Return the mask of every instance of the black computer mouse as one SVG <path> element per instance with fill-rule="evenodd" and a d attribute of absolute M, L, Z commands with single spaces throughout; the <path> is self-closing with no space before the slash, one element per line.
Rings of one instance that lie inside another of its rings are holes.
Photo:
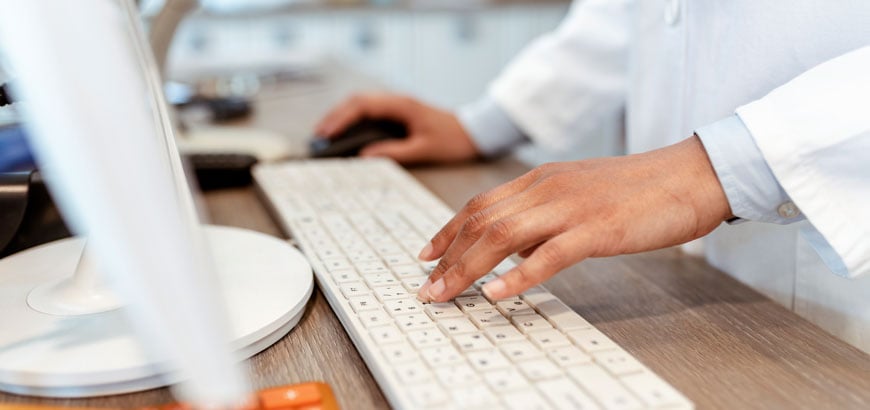
<path fill-rule="evenodd" d="M 338 157 L 348 157 L 357 156 L 363 147 L 377 141 L 406 138 L 408 134 L 407 127 L 402 123 L 397 121 L 380 119 L 364 119 L 348 127 L 345 131 L 330 139 L 322 138 L 315 138 L 310 144 L 311 157 L 315 158 Z"/>

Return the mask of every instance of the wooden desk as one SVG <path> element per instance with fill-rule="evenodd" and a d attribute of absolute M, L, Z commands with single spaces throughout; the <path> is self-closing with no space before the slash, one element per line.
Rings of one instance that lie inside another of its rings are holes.
<path fill-rule="evenodd" d="M 706 264 L 703 260 L 685 256 L 675 248 L 637 255 L 589 260 L 566 271 L 547 283 L 547 287 L 610 337 L 693 400 L 699 409 L 771 409 L 870 408 L 870 356 L 840 341 L 772 301 Z M 286 337 L 249 361 L 255 388 L 322 379 L 331 384 L 343 406 L 349 409 L 372 409 L 388 407 L 384 397 L 322 295 L 316 292 L 301 323 Z M 411 172 L 455 209 L 474 194 L 522 174 L 527 168 L 515 161 L 508 159 L 491 163 L 415 169 Z M 283 237 L 251 187 L 213 192 L 204 195 L 213 222 L 252 229 Z M 84 400 L 43 400 L 0 394 L 0 403 L 35 403 L 82 406 L 125 407 L 160 404 L 172 400 L 166 388 L 137 394 Z M 275 98 L 270 100 L 253 120 L 257 125 L 280 129 L 300 124 L 286 118 L 281 107 L 294 107 L 292 100 Z M 307 102 L 306 122 L 339 97 L 334 92 L 314 110 L 308 97 L 298 97 Z"/>

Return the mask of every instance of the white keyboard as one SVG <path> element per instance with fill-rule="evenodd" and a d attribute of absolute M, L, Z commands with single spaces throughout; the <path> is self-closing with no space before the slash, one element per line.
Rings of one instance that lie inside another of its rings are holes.
<path fill-rule="evenodd" d="M 322 290 L 390 402 L 395 408 L 544 409 L 582 409 L 693 408 L 692 403 L 540 285 L 517 297 L 501 301 L 487 300 L 480 292 L 481 285 L 514 265 L 508 260 L 450 303 L 420 304 L 414 295 L 436 263 L 420 263 L 415 256 L 454 213 L 394 162 L 386 160 L 342 159 L 262 165 L 254 169 L 254 178 L 286 230 L 292 235 L 310 261 Z"/>

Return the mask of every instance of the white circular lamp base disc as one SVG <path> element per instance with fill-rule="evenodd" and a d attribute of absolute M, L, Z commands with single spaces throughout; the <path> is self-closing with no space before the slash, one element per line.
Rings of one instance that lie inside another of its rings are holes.
<path fill-rule="evenodd" d="M 88 397 L 135 392 L 163 386 L 177 382 L 163 370 L 160 361 L 146 356 L 136 332 L 122 309 L 88 315 L 62 317 L 39 312 L 27 306 L 27 295 L 38 285 L 72 275 L 76 268 L 84 244 L 84 240 L 72 238 L 58 241 L 27 250 L 0 260 L 0 390 L 17 394 L 46 397 Z M 301 253 L 286 242 L 267 235 L 235 228 L 206 226 L 203 231 L 215 262 L 235 348 L 240 358 L 250 357 L 281 339 L 300 321 L 314 287 L 311 267 Z"/>

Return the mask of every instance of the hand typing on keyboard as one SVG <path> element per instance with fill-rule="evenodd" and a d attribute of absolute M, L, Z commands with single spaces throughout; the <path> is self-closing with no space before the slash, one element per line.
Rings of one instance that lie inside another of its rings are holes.
<path fill-rule="evenodd" d="M 482 289 L 489 299 L 499 299 L 515 295 L 547 279 L 563 269 L 588 257 L 601 257 L 652 250 L 687 242 L 707 234 L 732 215 L 728 202 L 699 139 L 694 137 L 672 146 L 640 155 L 543 165 L 519 178 L 474 198 L 436 234 L 420 254 L 422 261 L 442 258 L 418 294 L 423 301 L 441 302 L 450 300 L 514 252 L 528 259 L 501 277 L 488 283 Z"/>
<path fill-rule="evenodd" d="M 320 287 L 392 405 L 396 409 L 571 409 L 625 409 L 649 408 L 692 409 L 692 403 L 544 287 L 535 286 L 514 297 L 497 299 L 481 294 L 481 289 L 511 270 L 516 265 L 507 259 L 462 291 L 453 301 L 421 304 L 416 296 L 438 261 L 421 262 L 412 256 L 455 214 L 403 170 L 390 161 L 375 159 L 342 159 L 336 160 L 260 165 L 253 170 L 256 179 L 285 229 L 292 235 L 311 262 Z"/>

